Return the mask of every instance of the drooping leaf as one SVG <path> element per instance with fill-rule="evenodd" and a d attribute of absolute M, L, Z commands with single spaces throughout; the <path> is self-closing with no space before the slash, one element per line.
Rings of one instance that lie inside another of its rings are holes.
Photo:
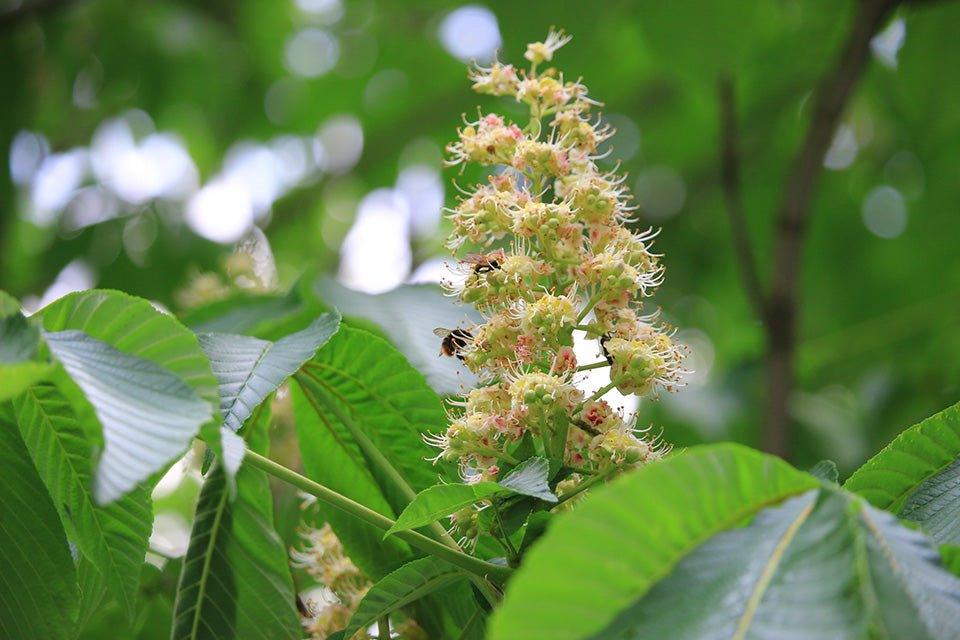
<path fill-rule="evenodd" d="M 395 523 L 384 535 L 385 537 L 395 533 L 427 525 L 458 510 L 499 494 L 508 494 L 509 490 L 494 482 L 480 482 L 472 484 L 441 484 L 430 487 L 418 493 L 416 497 L 404 510 L 397 519 Z"/>
<path fill-rule="evenodd" d="M 171 316 L 160 312 L 147 301 L 117 291 L 107 290 L 89 290 L 66 295 L 39 311 L 45 331 L 52 332 L 78 330 L 126 354 L 151 361 L 180 378 L 211 406 L 211 419 L 204 427 L 203 432 L 208 441 L 217 442 L 220 421 L 218 385 L 205 354 L 200 347 L 196 335 Z"/>
<path fill-rule="evenodd" d="M 960 543 L 960 466 L 957 461 L 960 456 L 960 403 L 930 417 L 900 434 L 892 443 L 868 461 L 845 482 L 845 488 L 864 497 L 872 504 L 919 523 L 939 543 Z"/>
<path fill-rule="evenodd" d="M 237 432 L 256 407 L 302 366 L 339 328 L 339 316 L 333 312 L 320 316 L 305 329 L 274 342 L 242 335 L 211 333 L 198 334 L 200 345 L 209 359 L 214 374 L 218 380 L 224 427 Z"/>
<path fill-rule="evenodd" d="M 463 573 L 450 564 L 430 557 L 413 560 L 387 575 L 374 584 L 361 601 L 344 631 L 344 636 L 348 638 L 359 630 L 372 624 L 378 619 L 412 603 L 459 580 L 465 580 Z"/>
<path fill-rule="evenodd" d="M 106 504 L 121 497 L 181 455 L 211 416 L 211 406 L 180 378 L 151 361 L 128 355 L 78 330 L 45 333 L 45 340 L 52 353 L 83 392 L 103 428 L 105 447 L 95 475 L 94 494 L 99 504 Z"/>
<path fill-rule="evenodd" d="M 273 527 L 273 502 L 267 477 L 259 470 L 248 466 L 240 469 L 236 477 L 237 487 L 236 498 L 231 500 L 226 474 L 219 464 L 207 475 L 198 504 L 189 546 L 182 570 L 176 597 L 173 640 L 185 640 L 235 638 L 273 640 L 300 638 L 302 634 L 294 603 L 294 590 L 284 545 Z M 247 439 L 252 450 L 264 453 L 266 446 L 265 424 L 251 425 Z"/>
<path fill-rule="evenodd" d="M 451 328 L 468 327 L 479 322 L 479 315 L 471 308 L 455 304 L 434 285 L 404 285 L 383 294 L 373 295 L 350 290 L 329 278 L 320 278 L 316 284 L 316 292 L 324 302 L 339 309 L 343 315 L 366 319 L 374 323 L 426 378 L 436 392 L 443 395 L 455 394 L 474 385 L 477 379 L 455 358 L 439 357 L 439 340 L 433 332 L 433 328 L 442 327 Z"/>
<path fill-rule="evenodd" d="M 549 502 L 557 502 L 558 498 L 549 488 L 548 481 L 550 466 L 548 459 L 540 457 L 532 457 L 522 462 L 498 482 L 500 486 L 508 489 L 517 494 L 530 496 Z"/>
<path fill-rule="evenodd" d="M 509 586 L 503 607 L 493 620 L 491 638 L 648 638 L 704 639 L 739 638 L 950 638 L 960 633 L 960 582 L 941 567 L 936 550 L 922 533 L 901 526 L 890 514 L 874 509 L 852 494 L 796 471 L 776 459 L 736 446 L 696 447 L 678 456 L 641 470 L 597 491 L 575 512 L 556 520 L 544 538 L 531 550 L 522 569 Z M 560 564 L 578 580 L 558 585 L 551 581 Z M 758 513 L 745 528 L 742 521 Z"/>
<path fill-rule="evenodd" d="M 53 640 L 73 638 L 73 624 L 78 608 L 78 594 L 74 564 L 58 513 L 32 461 L 18 430 L 4 410 L 0 416 L 0 498 L 0 638 L 41 638 Z"/>
<path fill-rule="evenodd" d="M 422 375 L 412 367 L 400 353 L 386 341 L 360 329 L 344 326 L 297 375 L 297 380 L 309 400 L 338 439 L 355 458 L 370 469 L 395 512 L 402 510 L 409 501 L 409 494 L 399 490 L 372 457 L 364 453 L 358 439 L 365 439 L 383 455 L 415 492 L 436 484 L 438 476 L 454 479 L 457 471 L 446 462 L 429 463 L 429 459 L 436 456 L 436 450 L 424 443 L 423 435 L 445 431 L 447 418 L 439 398 L 426 383 Z"/>
<path fill-rule="evenodd" d="M 93 497 L 91 447 L 71 405 L 53 385 L 43 384 L 30 388 L 13 402 L 14 417 L 36 467 L 57 507 L 74 543 L 94 570 L 102 574 L 104 585 L 120 605 L 128 619 L 132 621 L 135 611 L 135 598 L 153 519 L 148 490 L 139 488 L 107 506 L 99 506 Z"/>

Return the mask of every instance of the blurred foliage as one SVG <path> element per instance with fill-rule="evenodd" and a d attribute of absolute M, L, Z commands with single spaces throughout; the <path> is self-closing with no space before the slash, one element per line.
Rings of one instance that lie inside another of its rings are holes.
<path fill-rule="evenodd" d="M 364 128 L 364 154 L 348 174 L 323 176 L 280 197 L 264 224 L 285 288 L 307 269 L 335 272 L 339 245 L 365 192 L 392 184 L 413 155 L 436 162 L 424 140 L 441 147 L 477 101 L 465 81 L 464 64 L 445 50 L 436 33 L 445 14 L 461 5 L 437 1 L 351 0 L 333 24 L 317 24 L 340 39 L 340 59 L 330 72 L 312 79 L 293 76 L 284 65 L 284 46 L 291 35 L 317 21 L 292 2 L 166 2 L 103 0 L 34 4 L 24 0 L 0 16 L 0 80 L 7 98 L 0 103 L 0 146 L 6 151 L 19 130 L 44 134 L 54 152 L 88 144 L 100 123 L 135 108 L 149 115 L 158 131 L 173 131 L 183 139 L 203 181 L 216 174 L 228 149 L 239 140 L 265 141 L 280 134 L 312 136 L 331 115 L 353 114 Z M 729 438 L 756 445 L 763 388 L 763 335 L 747 304 L 737 273 L 718 182 L 718 76 L 727 72 L 736 83 L 742 149 L 745 209 L 760 265 L 769 264 L 774 207 L 809 117 L 807 99 L 818 78 L 834 64 L 854 4 L 821 0 L 558 3 L 487 1 L 498 20 L 505 60 L 518 60 L 525 42 L 541 38 L 551 24 L 567 28 L 575 39 L 560 55 L 565 69 L 582 77 L 622 131 L 614 141 L 632 178 L 661 189 L 683 204 L 676 216 L 652 217 L 642 195 L 640 223 L 664 227 L 656 248 L 664 253 L 669 276 L 656 301 L 693 342 L 703 381 L 641 413 L 677 445 Z M 853 162 L 843 169 L 825 169 L 819 184 L 804 261 L 799 375 L 797 464 L 806 467 L 822 457 L 838 460 L 842 476 L 907 425 L 954 402 L 960 392 L 960 265 L 952 239 L 960 230 L 960 74 L 960 3 L 930 2 L 898 9 L 906 35 L 894 66 L 873 58 L 844 117 L 856 141 Z M 26 216 L 28 191 L 11 183 L 8 153 L 3 152 L 0 198 L 0 287 L 20 297 L 40 295 L 70 261 L 82 257 L 95 269 L 97 286 L 122 289 L 174 308 L 175 294 L 198 270 L 215 269 L 229 248 L 196 237 L 160 204 L 144 205 L 130 215 L 160 221 L 156 239 L 146 251 L 131 255 L 121 240 L 130 218 L 110 220 L 75 232 L 35 226 Z M 873 235 L 862 221 L 865 198 L 882 184 L 896 188 L 906 204 L 907 229 L 892 240 Z M 414 266 L 441 253 L 443 230 L 413 241 Z M 96 100 L 77 103 L 77 80 L 94 87 Z"/>

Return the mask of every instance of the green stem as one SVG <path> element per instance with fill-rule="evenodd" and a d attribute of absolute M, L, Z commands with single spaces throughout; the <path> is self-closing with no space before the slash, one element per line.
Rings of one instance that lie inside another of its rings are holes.
<path fill-rule="evenodd" d="M 398 470 L 383 454 L 380 450 L 360 427 L 353 420 L 351 416 L 321 391 L 316 393 L 304 388 L 306 398 L 316 412 L 321 413 L 320 403 L 345 426 L 371 465 L 379 469 L 384 476 L 400 491 L 408 503 L 413 501 L 417 494 Z M 459 546 L 446 530 L 437 521 L 430 524 L 431 531 L 448 546 L 459 551 Z M 321 387 L 325 384 L 314 374 L 304 367 L 302 374 Z M 300 378 L 299 372 L 295 377 Z"/>
<path fill-rule="evenodd" d="M 609 391 L 615 388 L 619 382 L 615 380 L 611 380 L 611 382 L 600 389 L 577 406 L 575 413 L 579 412 L 584 406 L 600 398 Z"/>
<path fill-rule="evenodd" d="M 557 505 L 561 504 L 567 501 L 596 484 L 602 482 L 620 470 L 618 467 L 611 467 L 610 469 L 592 476 L 582 482 L 569 492 L 559 497 Z"/>
<path fill-rule="evenodd" d="M 610 366 L 608 362 L 604 360 L 586 365 L 578 366 L 577 371 L 584 371 L 596 369 L 605 367 Z"/>
<path fill-rule="evenodd" d="M 515 465 L 520 463 L 516 458 L 505 452 L 502 452 L 487 448 L 477 448 L 472 451 L 476 453 L 504 460 L 510 464 Z"/>
<path fill-rule="evenodd" d="M 394 525 L 395 521 L 355 501 L 285 467 L 249 449 L 245 455 L 245 463 L 261 470 L 317 498 L 326 504 L 343 511 L 374 527 L 386 531 Z M 513 572 L 509 567 L 493 564 L 453 549 L 429 537 L 411 530 L 397 532 L 395 535 L 420 550 L 435 556 L 477 576 L 504 580 Z"/>
<path fill-rule="evenodd" d="M 389 616 L 385 615 L 378 619 L 378 640 L 389 640 L 391 637 L 389 621 Z"/>
<path fill-rule="evenodd" d="M 582 331 L 596 335 L 601 335 L 601 331 L 593 325 L 576 324 L 573 329 Z"/>
<path fill-rule="evenodd" d="M 495 519 L 500 530 L 504 546 L 508 553 L 510 565 L 514 567 L 518 557 L 518 553 L 516 548 L 511 541 L 503 523 L 499 507 L 496 501 L 492 501 L 492 507 L 494 511 Z"/>
<path fill-rule="evenodd" d="M 601 297 L 599 293 L 589 298 L 585 306 L 578 316 L 577 319 L 577 325 L 586 317 L 596 304 L 600 301 Z"/>

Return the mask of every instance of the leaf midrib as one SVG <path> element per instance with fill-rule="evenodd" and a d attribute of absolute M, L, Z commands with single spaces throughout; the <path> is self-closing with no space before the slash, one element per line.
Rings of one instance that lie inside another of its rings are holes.
<path fill-rule="evenodd" d="M 786 550 L 797 534 L 802 525 L 806 521 L 816 504 L 816 500 L 812 500 L 801 512 L 790 525 L 778 541 L 766 563 L 741 615 L 732 640 L 744 640 L 765 594 L 783 557 Z"/>
<path fill-rule="evenodd" d="M 205 598 L 206 587 L 207 579 L 210 573 L 210 567 L 216 542 L 220 532 L 221 521 L 227 496 L 228 491 L 222 491 L 219 502 L 216 506 L 216 512 L 209 539 L 204 555 L 204 562 L 201 571 L 200 582 L 198 588 L 197 602 L 194 611 L 193 620 L 191 625 L 190 638 L 196 638 L 202 616 L 201 615 Z"/>

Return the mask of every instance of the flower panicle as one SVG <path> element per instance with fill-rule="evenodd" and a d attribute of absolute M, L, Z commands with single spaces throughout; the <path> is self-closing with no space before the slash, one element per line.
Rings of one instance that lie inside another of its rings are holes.
<path fill-rule="evenodd" d="M 424 439 L 439 451 L 435 459 L 456 463 L 465 482 L 495 478 L 518 463 L 533 440 L 544 454 L 560 457 L 575 471 L 561 482 L 570 490 L 581 478 L 604 469 L 645 464 L 664 456 L 670 447 L 608 405 L 603 396 L 607 390 L 651 396 L 682 386 L 684 347 L 675 341 L 673 329 L 660 324 L 656 312 L 645 312 L 643 302 L 663 283 L 666 268 L 652 246 L 659 230 L 630 229 L 644 203 L 635 203 L 618 165 L 602 170 L 615 132 L 595 110 L 601 104 L 590 96 L 580 77 L 573 82 L 551 65 L 558 51 L 572 39 L 561 30 L 551 29 L 544 41 L 529 44 L 523 57 L 530 63 L 526 69 L 500 61 L 470 67 L 468 78 L 479 94 L 512 99 L 529 109 L 527 122 L 479 110 L 474 120 L 466 119 L 447 149 L 447 164 L 462 171 L 469 165 L 485 168 L 489 177 L 472 187 L 458 185 L 459 202 L 444 211 L 453 228 L 446 245 L 458 257 L 457 278 L 444 284 L 447 294 L 478 309 L 483 321 L 469 329 L 471 338 L 457 354 L 481 383 L 449 406 L 447 429 Z M 577 331 L 597 341 L 601 360 L 582 369 L 607 368 L 611 383 L 589 398 L 578 386 L 584 379 L 573 348 Z M 473 517 L 466 511 L 453 520 L 451 534 L 470 539 Z"/>

